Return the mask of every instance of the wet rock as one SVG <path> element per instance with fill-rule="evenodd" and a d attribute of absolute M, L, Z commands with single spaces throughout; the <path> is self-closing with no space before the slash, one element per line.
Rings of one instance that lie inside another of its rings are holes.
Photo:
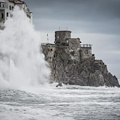
<path fill-rule="evenodd" d="M 59 84 L 55 86 L 57 87 L 62 87 L 62 83 L 58 83 Z"/>

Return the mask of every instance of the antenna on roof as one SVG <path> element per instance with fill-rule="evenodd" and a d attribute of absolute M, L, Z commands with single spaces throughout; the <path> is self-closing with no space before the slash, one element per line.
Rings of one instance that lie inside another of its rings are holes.
<path fill-rule="evenodd" d="M 47 33 L 47 43 L 49 43 L 49 37 Z"/>

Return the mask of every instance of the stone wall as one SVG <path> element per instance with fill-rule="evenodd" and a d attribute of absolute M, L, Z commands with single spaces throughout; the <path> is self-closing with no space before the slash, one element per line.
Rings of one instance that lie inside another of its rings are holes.
<path fill-rule="evenodd" d="M 68 41 L 69 45 L 69 48 L 68 46 L 69 52 L 71 59 L 78 61 L 80 61 L 80 48 L 81 50 L 80 45 L 80 39 L 78 38 L 72 38 L 68 40 L 69 42 Z"/>
<path fill-rule="evenodd" d="M 50 66 L 53 61 L 55 51 L 56 47 L 55 45 L 51 44 L 43 44 L 42 46 L 42 50 L 45 56 L 45 60 L 49 62 L 50 64 Z"/>
<path fill-rule="evenodd" d="M 92 57 L 92 48 L 90 47 L 81 47 L 81 59 L 86 59 Z"/>

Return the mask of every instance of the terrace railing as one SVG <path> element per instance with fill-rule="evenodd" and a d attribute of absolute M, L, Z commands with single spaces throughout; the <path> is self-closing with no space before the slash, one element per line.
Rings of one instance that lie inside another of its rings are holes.
<path fill-rule="evenodd" d="M 90 44 L 81 44 L 81 47 L 92 47 L 92 45 Z"/>

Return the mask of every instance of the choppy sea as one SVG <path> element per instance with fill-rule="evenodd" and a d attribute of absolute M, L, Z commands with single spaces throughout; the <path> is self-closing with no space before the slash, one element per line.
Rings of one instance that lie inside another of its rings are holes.
<path fill-rule="evenodd" d="M 43 87 L 39 89 L 29 91 L 10 89 L 5 89 L 0 90 L 0 120 L 120 120 L 120 88 L 115 88 L 97 87 L 99 88 L 94 87 L 90 87 L 72 86 L 65 86 L 58 88 L 57 88 L 53 85 L 49 86 L 51 87 Z"/>

